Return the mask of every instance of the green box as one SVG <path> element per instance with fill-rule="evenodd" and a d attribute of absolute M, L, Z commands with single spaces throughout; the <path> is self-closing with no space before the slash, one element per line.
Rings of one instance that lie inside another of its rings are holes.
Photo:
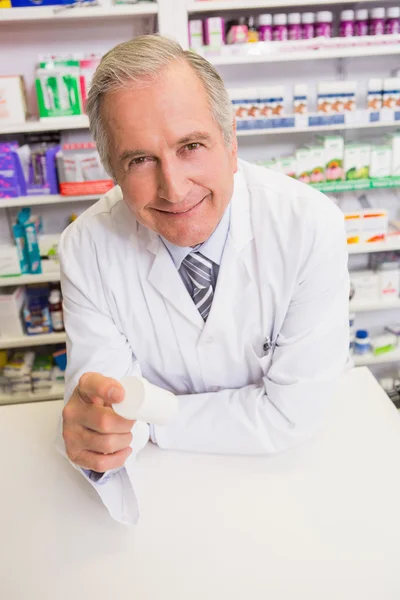
<path fill-rule="evenodd" d="M 80 90 L 80 74 L 79 61 L 75 60 L 66 60 L 64 61 L 44 62 L 40 64 L 36 72 L 36 84 L 39 112 L 39 117 L 56 117 L 73 116 L 82 114 L 82 104 Z"/>
<path fill-rule="evenodd" d="M 344 168 L 346 180 L 368 179 L 369 177 L 370 161 L 371 147 L 367 144 L 351 144 L 344 147 Z"/>

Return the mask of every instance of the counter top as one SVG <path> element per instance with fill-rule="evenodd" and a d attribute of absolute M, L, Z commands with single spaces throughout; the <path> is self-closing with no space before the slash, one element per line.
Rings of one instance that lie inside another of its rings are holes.
<path fill-rule="evenodd" d="M 324 429 L 316 439 L 275 457 L 240 457 L 201 455 L 162 451 L 150 443 L 137 459 L 137 489 L 142 515 L 136 528 L 114 523 L 91 486 L 54 449 L 56 425 L 62 409 L 62 401 L 0 407 L 0 450 L 1 462 L 0 503 L 0 597 L 6 600 L 322 600 L 400 600 L 400 419 L 397 411 L 366 367 L 344 373 Z"/>

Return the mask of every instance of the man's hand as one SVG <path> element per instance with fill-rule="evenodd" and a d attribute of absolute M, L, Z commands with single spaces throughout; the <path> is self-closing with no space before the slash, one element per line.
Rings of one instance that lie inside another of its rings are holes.
<path fill-rule="evenodd" d="M 97 373 L 86 373 L 81 378 L 71 397 L 63 410 L 63 437 L 65 442 L 67 455 L 72 462 L 81 467 L 100 473 L 123 466 L 132 451 L 130 444 L 132 440 L 131 430 L 135 421 L 125 419 L 115 413 L 111 407 L 112 404 L 123 401 L 124 395 L 124 389 L 118 381 L 103 376 Z"/>

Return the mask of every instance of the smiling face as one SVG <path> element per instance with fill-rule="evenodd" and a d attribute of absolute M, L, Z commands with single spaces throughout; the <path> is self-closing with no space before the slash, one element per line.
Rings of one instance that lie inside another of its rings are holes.
<path fill-rule="evenodd" d="M 155 81 L 106 94 L 102 106 L 102 118 L 106 125 L 110 148 L 110 161 L 116 181 L 121 187 L 124 199 L 140 223 L 159 234 L 172 243 L 179 246 L 194 246 L 208 239 L 220 221 L 233 193 L 233 176 L 237 169 L 237 155 L 236 138 L 230 149 L 225 145 L 221 130 L 214 120 L 203 84 L 193 70 L 185 63 L 177 61 L 167 68 Z"/>

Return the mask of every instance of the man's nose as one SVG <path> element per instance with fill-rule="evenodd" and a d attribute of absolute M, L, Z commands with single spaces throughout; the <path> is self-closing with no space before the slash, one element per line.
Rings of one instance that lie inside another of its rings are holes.
<path fill-rule="evenodd" d="M 179 160 L 173 160 L 165 161 L 161 163 L 158 170 L 158 197 L 171 203 L 178 203 L 182 202 L 190 191 L 190 183 L 185 174 L 183 166 L 179 164 Z"/>

